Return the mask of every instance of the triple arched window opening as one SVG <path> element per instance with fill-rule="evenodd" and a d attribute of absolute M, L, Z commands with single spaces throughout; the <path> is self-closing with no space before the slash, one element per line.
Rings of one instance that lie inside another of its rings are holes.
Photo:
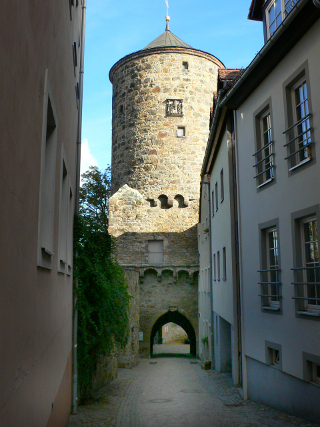
<path fill-rule="evenodd" d="M 174 200 L 178 203 L 178 208 L 184 208 L 188 206 L 188 203 L 183 196 L 179 194 L 174 197 L 174 199 L 170 199 L 169 200 L 168 196 L 162 194 L 158 197 L 159 203 L 154 199 L 147 199 L 150 204 L 150 207 L 157 207 L 159 204 L 161 209 L 170 209 L 174 204 Z"/>

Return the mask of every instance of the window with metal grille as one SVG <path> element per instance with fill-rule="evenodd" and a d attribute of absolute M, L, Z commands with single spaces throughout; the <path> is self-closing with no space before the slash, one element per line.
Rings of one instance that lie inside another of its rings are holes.
<path fill-rule="evenodd" d="M 300 241 L 301 249 L 301 267 L 293 268 L 295 281 L 292 283 L 295 287 L 295 296 L 293 297 L 297 302 L 298 314 L 307 314 L 315 316 L 320 316 L 320 275 L 319 252 L 319 248 L 317 230 L 317 222 L 316 218 L 309 218 L 301 220 L 300 225 L 301 240 Z"/>
<path fill-rule="evenodd" d="M 291 104 L 290 108 L 291 114 L 288 121 L 294 123 L 283 133 L 287 135 L 288 142 L 283 146 L 287 147 L 288 153 L 287 157 L 285 159 L 289 161 L 289 170 L 292 170 L 301 165 L 311 160 L 312 156 L 311 146 L 312 142 L 312 138 L 311 134 L 312 128 L 310 122 L 312 114 L 310 113 L 309 108 L 307 84 L 306 79 L 304 79 L 294 86 L 287 89 L 290 93 L 289 100 Z"/>
<path fill-rule="evenodd" d="M 280 310 L 280 301 L 281 297 L 280 292 L 280 284 L 281 286 L 280 278 L 279 259 L 278 236 L 277 228 L 273 227 L 266 229 L 262 229 L 261 243 L 262 247 L 261 250 L 261 261 L 262 269 L 259 270 L 261 291 L 260 297 L 262 298 L 262 309 L 269 310 L 273 310 L 277 311 Z"/>
<path fill-rule="evenodd" d="M 257 151 L 253 155 L 255 158 L 255 162 L 254 166 L 256 170 L 256 174 L 255 177 L 258 188 L 274 179 L 274 159 L 273 144 L 271 122 L 271 116 L 268 108 L 264 113 L 256 117 Z"/>

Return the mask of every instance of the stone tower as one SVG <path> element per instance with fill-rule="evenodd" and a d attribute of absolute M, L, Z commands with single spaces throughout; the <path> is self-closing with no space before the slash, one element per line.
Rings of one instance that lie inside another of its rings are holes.
<path fill-rule="evenodd" d="M 110 79 L 113 85 L 112 158 L 112 196 L 110 200 L 109 232 L 117 238 L 118 260 L 126 272 L 133 297 L 131 311 L 131 339 L 126 352 L 122 357 L 122 363 L 129 365 L 134 364 L 138 355 L 145 356 L 151 353 L 155 334 L 163 324 L 172 321 L 183 327 L 190 338 L 191 353 L 195 354 L 198 326 L 198 291 L 197 286 L 198 268 L 197 229 L 199 206 L 200 172 L 209 131 L 209 119 L 213 96 L 217 86 L 218 69 L 225 67 L 215 56 L 191 47 L 170 32 L 168 16 L 165 32 L 143 49 L 124 57 L 113 66 L 110 72 Z"/>

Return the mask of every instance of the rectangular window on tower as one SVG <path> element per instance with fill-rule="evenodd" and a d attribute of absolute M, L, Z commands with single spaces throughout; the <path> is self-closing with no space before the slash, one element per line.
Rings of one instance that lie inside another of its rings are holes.
<path fill-rule="evenodd" d="M 152 265 L 156 265 L 164 263 L 163 262 L 163 241 L 161 240 L 149 240 L 148 243 L 148 264 Z"/>

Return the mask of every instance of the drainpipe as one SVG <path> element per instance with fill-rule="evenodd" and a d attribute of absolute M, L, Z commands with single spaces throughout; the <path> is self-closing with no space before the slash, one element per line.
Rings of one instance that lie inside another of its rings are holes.
<path fill-rule="evenodd" d="M 212 235 L 211 212 L 211 193 L 210 178 L 210 174 L 207 179 L 208 179 L 208 192 L 209 214 L 209 233 L 210 247 L 209 251 L 210 255 L 210 300 L 211 322 L 211 359 L 212 357 L 211 369 L 215 369 L 215 354 L 214 350 L 215 350 L 214 331 L 214 327 L 213 304 L 213 279 L 212 246 Z"/>
<path fill-rule="evenodd" d="M 241 369 L 240 373 L 244 400 L 248 400 L 247 387 L 247 369 L 245 351 L 244 323 L 243 314 L 243 280 L 242 275 L 243 271 L 242 266 L 242 251 L 241 228 L 241 217 L 240 194 L 240 187 L 237 182 L 237 192 L 235 196 L 237 205 L 238 233 L 238 254 L 239 258 L 238 265 L 238 275 L 239 297 L 240 300 L 238 308 L 239 312 L 239 323 L 238 327 L 240 328 L 239 341 L 239 348 L 241 351 L 241 358 L 239 362 L 241 362 Z M 239 169 L 239 164 L 238 141 L 238 132 L 236 111 L 233 109 L 234 135 L 234 145 L 235 155 L 236 171 L 240 170 Z M 237 176 L 237 180 L 238 182 L 238 174 Z"/>
<path fill-rule="evenodd" d="M 76 188 L 75 215 L 79 215 L 79 203 L 80 181 L 80 172 L 81 150 L 81 137 L 82 117 L 83 95 L 83 85 L 84 63 L 85 26 L 86 10 L 86 0 L 82 0 L 82 5 L 81 47 L 80 59 L 79 82 L 79 103 L 78 114 L 77 145 L 77 149 Z M 75 288 L 73 294 L 74 311 L 73 318 L 73 374 L 72 397 L 72 413 L 77 414 L 78 388 L 78 375 L 77 352 L 78 319 L 77 299 L 75 290 L 78 286 L 78 279 L 75 280 Z"/>

